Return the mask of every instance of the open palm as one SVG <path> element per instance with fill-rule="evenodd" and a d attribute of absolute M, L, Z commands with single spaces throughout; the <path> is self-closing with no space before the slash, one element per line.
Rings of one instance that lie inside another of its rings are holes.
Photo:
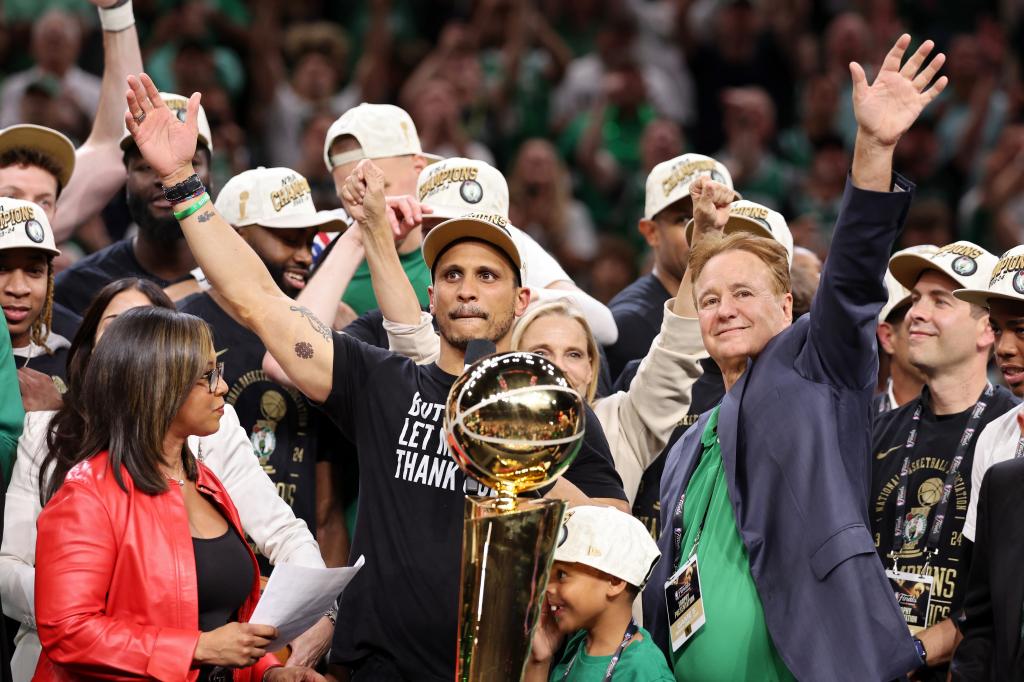
<path fill-rule="evenodd" d="M 858 63 L 851 63 L 850 68 L 853 81 L 853 103 L 855 116 L 861 130 L 882 145 L 893 145 L 918 117 L 923 109 L 945 88 L 948 80 L 944 75 L 928 87 L 945 60 L 945 55 L 937 54 L 925 67 L 924 63 L 934 46 L 932 40 L 925 41 L 901 68 L 902 59 L 911 41 L 909 34 L 903 34 L 889 51 L 873 83 L 869 85 L 863 68 Z"/>
<path fill-rule="evenodd" d="M 125 115 L 125 122 L 142 156 L 161 177 L 167 177 L 191 162 L 196 150 L 198 131 L 198 113 L 200 96 L 197 92 L 189 99 L 186 118 L 183 122 L 167 107 L 149 76 L 143 73 L 138 77 L 128 76 L 129 90 L 127 94 L 128 110 Z"/>

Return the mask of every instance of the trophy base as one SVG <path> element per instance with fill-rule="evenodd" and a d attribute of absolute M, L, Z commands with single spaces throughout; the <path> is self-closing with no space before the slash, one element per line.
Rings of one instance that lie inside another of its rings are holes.
<path fill-rule="evenodd" d="M 498 680 L 520 680 L 523 675 L 548 580 L 550 566 L 566 503 L 560 500 L 517 500 L 512 509 L 503 509 L 500 499 L 466 497 L 465 510 L 456 678 L 460 682 L 492 682 Z"/>

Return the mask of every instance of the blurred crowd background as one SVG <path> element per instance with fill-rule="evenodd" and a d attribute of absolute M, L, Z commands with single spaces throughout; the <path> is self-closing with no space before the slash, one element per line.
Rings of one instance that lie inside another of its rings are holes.
<path fill-rule="evenodd" d="M 896 169 L 918 184 L 918 192 L 900 246 L 969 239 L 997 253 L 1024 242 L 1024 80 L 1021 73 L 1024 3 L 1019 0 L 479 0 L 133 0 L 146 69 L 164 92 L 200 92 L 215 135 L 213 191 L 233 175 L 257 165 L 294 167 L 311 181 L 318 209 L 340 206 L 322 157 L 325 132 L 336 116 L 361 101 L 397 103 L 411 113 L 425 152 L 483 159 L 506 173 L 511 193 L 511 219 L 555 255 L 580 286 L 606 302 L 648 266 L 647 248 L 635 225 L 642 214 L 645 176 L 654 165 L 689 150 L 711 155 L 727 165 L 742 196 L 783 212 L 798 243 L 826 256 L 849 164 L 855 126 L 850 103 L 848 62 L 876 66 L 900 32 L 935 40 L 945 53 L 951 85 L 898 145 Z M 84 0 L 4 0 L 0 38 L 0 127 L 23 121 L 57 128 L 80 144 L 90 128 L 99 96 L 103 51 L 95 8 Z M 76 237 L 78 251 L 85 254 L 123 236 L 106 227 L 126 224 L 100 215 Z M 119 198 L 104 213 L 125 210 Z"/>

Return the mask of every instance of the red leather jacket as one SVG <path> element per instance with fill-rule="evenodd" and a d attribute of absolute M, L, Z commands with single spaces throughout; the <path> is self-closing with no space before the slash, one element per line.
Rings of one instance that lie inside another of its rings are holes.
<path fill-rule="evenodd" d="M 178 489 L 155 495 L 136 492 L 128 472 L 122 468 L 127 494 L 116 482 L 106 451 L 73 467 L 57 494 L 47 503 L 38 519 L 35 591 L 37 626 L 43 650 L 33 680 L 131 679 L 196 680 L 199 670 L 192 667 L 193 654 L 199 638 L 197 580 L 194 553 L 185 505 Z M 200 462 L 197 486 L 243 538 L 237 511 L 217 477 Z M 259 682 L 267 669 L 279 663 L 268 653 L 256 665 L 233 672 L 236 682 Z M 258 578 L 239 612 L 239 621 L 247 621 L 260 597 Z M 250 550 L 257 577 L 260 571 Z"/>

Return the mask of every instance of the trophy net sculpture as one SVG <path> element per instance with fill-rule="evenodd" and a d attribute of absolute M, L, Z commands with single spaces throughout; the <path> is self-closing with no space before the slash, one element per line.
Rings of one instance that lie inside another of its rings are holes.
<path fill-rule="evenodd" d="M 554 548 L 566 503 L 560 500 L 518 499 L 518 495 L 552 482 L 568 468 L 582 443 L 585 423 L 584 402 L 557 367 L 539 355 L 513 351 L 489 356 L 471 365 L 453 385 L 446 404 L 445 424 L 450 452 L 467 475 L 497 492 L 497 497 L 467 497 L 464 526 L 456 680 L 477 682 L 521 679 L 547 583 Z"/>

